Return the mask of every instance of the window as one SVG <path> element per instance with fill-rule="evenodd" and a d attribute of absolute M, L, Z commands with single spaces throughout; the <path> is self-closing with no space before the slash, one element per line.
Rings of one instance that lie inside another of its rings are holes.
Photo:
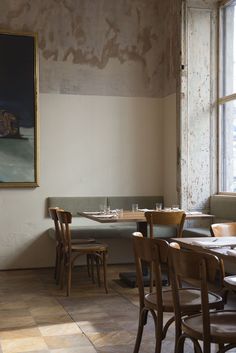
<path fill-rule="evenodd" d="M 219 153 L 220 159 L 219 170 L 220 174 L 219 187 L 221 192 L 236 192 L 236 0 L 231 1 L 226 1 L 220 6 L 219 27 L 220 31 L 219 42 L 219 66 L 220 70 L 219 87 L 219 143 Z"/>

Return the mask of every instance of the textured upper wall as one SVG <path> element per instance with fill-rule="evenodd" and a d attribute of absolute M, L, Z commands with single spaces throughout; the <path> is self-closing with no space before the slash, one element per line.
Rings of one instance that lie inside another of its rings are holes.
<path fill-rule="evenodd" d="M 176 60 L 178 49 L 178 40 L 176 36 L 178 24 L 178 0 L 19 0 L 0 0 L 0 29 L 37 32 L 39 39 L 40 73 L 40 91 L 46 93 L 52 92 L 78 94 L 162 97 L 176 91 Z"/>

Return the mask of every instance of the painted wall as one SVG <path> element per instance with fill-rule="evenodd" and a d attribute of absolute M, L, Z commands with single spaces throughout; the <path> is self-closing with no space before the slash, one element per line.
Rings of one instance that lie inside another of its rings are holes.
<path fill-rule="evenodd" d="M 53 263 L 54 245 L 44 231 L 51 226 L 51 221 L 45 217 L 46 205 L 45 201 L 48 196 L 124 195 L 141 195 L 166 194 L 170 203 L 176 196 L 171 194 L 169 184 L 175 183 L 175 147 L 174 142 L 166 144 L 165 139 L 174 135 L 175 109 L 176 41 L 172 33 L 176 33 L 177 6 L 175 1 L 169 0 L 165 2 L 153 0 L 146 1 L 136 0 L 118 1 L 103 0 L 91 1 L 17 0 L 1 0 L 0 5 L 0 29 L 37 32 L 39 41 L 39 81 L 40 93 L 39 97 L 40 129 L 40 187 L 35 189 L 0 189 L 0 196 L 0 268 L 11 268 L 48 266 Z M 167 156 L 165 150 L 165 146 L 169 147 Z M 172 163 L 168 165 L 170 154 Z M 170 131 L 168 123 L 173 124 Z"/>

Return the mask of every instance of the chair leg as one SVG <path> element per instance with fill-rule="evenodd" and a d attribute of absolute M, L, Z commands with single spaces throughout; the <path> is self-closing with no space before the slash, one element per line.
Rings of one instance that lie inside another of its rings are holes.
<path fill-rule="evenodd" d="M 107 256 L 107 252 L 104 251 L 102 254 L 103 271 L 104 280 L 104 284 L 105 292 L 108 293 L 107 280 L 107 261 L 106 263 Z"/>
<path fill-rule="evenodd" d="M 91 263 L 91 275 L 92 283 L 95 283 L 94 274 L 94 255 L 92 254 L 90 255 Z"/>
<path fill-rule="evenodd" d="M 91 255 L 89 254 L 88 253 L 86 257 L 87 263 L 87 267 L 88 277 L 91 277 L 90 266 L 91 268 Z"/>
<path fill-rule="evenodd" d="M 97 274 L 98 286 L 101 287 L 100 272 L 100 255 L 98 254 L 99 255 L 95 255 L 95 259 L 96 265 Z"/>
<path fill-rule="evenodd" d="M 139 316 L 139 320 L 138 329 L 136 337 L 135 345 L 133 353 L 138 353 L 139 351 L 142 338 L 144 326 L 145 325 L 147 321 L 147 317 L 148 311 L 145 309 L 141 309 L 140 312 Z"/>
<path fill-rule="evenodd" d="M 67 267 L 67 296 L 70 296 L 71 284 L 71 279 L 72 265 L 70 261 L 69 260 Z"/>
<path fill-rule="evenodd" d="M 56 256 L 55 263 L 54 274 L 54 278 L 57 282 L 58 274 L 59 258 L 58 259 L 59 255 L 58 244 L 56 247 Z"/>
<path fill-rule="evenodd" d="M 63 289 L 64 288 L 64 284 L 65 270 L 65 265 L 66 267 L 65 260 L 65 256 L 63 255 L 61 260 L 60 269 L 59 281 L 60 285 L 60 289 Z"/>
<path fill-rule="evenodd" d="M 156 315 L 155 311 L 151 310 L 149 311 L 151 312 L 155 325 L 155 336 L 156 340 L 155 345 L 155 353 L 161 353 L 162 342 L 163 338 L 163 314 L 159 313 Z"/>
<path fill-rule="evenodd" d="M 61 248 L 58 248 L 57 259 L 57 264 L 56 279 L 56 284 L 58 285 L 60 282 L 61 271 L 62 263 L 63 259 L 62 250 Z"/>

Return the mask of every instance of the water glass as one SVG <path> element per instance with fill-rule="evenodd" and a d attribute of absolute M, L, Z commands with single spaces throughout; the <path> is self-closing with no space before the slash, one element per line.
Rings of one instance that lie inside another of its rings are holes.
<path fill-rule="evenodd" d="M 132 206 L 132 212 L 137 212 L 138 210 L 138 203 L 133 203 Z"/>
<path fill-rule="evenodd" d="M 99 209 L 100 207 L 100 212 L 104 214 L 110 214 L 110 206 L 109 206 L 105 204 L 104 205 L 100 205 Z"/>
<path fill-rule="evenodd" d="M 123 209 L 116 209 L 116 214 L 118 218 L 123 217 Z"/>
<path fill-rule="evenodd" d="M 158 211 L 162 210 L 162 203 L 156 203 L 156 210 Z"/>
<path fill-rule="evenodd" d="M 172 207 L 172 210 L 178 211 L 179 209 L 179 205 L 175 204 L 173 205 L 172 205 L 171 209 Z"/>

